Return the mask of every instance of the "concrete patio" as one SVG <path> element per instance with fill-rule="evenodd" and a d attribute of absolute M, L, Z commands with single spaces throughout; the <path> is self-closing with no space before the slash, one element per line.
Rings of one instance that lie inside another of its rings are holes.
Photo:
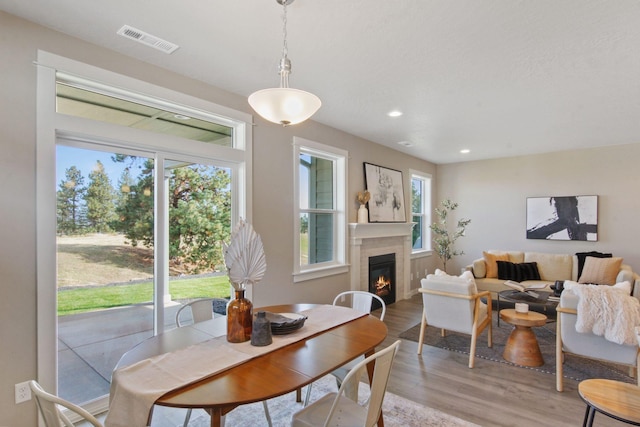
<path fill-rule="evenodd" d="M 153 305 L 145 304 L 59 317 L 58 325 L 59 388 L 58 395 L 77 404 L 89 401 L 109 393 L 111 374 L 120 357 L 127 351 L 141 341 L 153 335 Z M 165 324 L 168 329 L 175 327 L 175 314 L 180 306 L 179 302 L 170 302 L 165 308 Z"/>

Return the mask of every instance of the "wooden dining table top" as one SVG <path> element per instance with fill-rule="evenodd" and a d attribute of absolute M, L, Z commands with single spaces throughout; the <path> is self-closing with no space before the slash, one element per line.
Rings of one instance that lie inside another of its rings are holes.
<path fill-rule="evenodd" d="M 211 414 L 211 426 L 218 426 L 222 416 L 240 405 L 266 400 L 292 392 L 328 374 L 337 368 L 360 356 L 373 354 L 376 347 L 382 343 L 387 334 L 387 326 L 374 316 L 368 315 L 337 326 L 254 358 L 194 383 L 172 390 L 156 400 L 155 405 L 184 408 L 203 408 Z M 219 317 L 208 321 L 181 328 L 150 338 L 126 353 L 117 366 L 125 366 L 151 356 L 185 347 L 226 333 L 226 317 Z M 268 311 L 278 313 L 295 313 L 314 308 L 317 304 L 288 304 L 258 308 L 253 311 Z"/>

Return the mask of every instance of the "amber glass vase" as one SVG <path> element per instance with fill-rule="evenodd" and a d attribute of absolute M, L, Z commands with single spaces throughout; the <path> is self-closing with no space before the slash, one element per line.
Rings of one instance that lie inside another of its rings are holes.
<path fill-rule="evenodd" d="M 234 343 L 239 343 L 247 341 L 251 339 L 253 316 L 252 311 L 253 307 L 251 301 L 244 297 L 245 291 L 244 289 L 235 291 L 235 299 L 231 300 L 227 308 L 227 341 Z"/>

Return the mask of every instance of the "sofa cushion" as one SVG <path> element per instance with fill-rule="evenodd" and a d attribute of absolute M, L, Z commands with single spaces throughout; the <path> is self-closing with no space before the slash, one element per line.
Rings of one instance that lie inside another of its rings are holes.
<path fill-rule="evenodd" d="M 485 260 L 486 266 L 486 276 L 484 277 L 491 278 L 498 278 L 497 262 L 498 260 L 503 261 L 509 261 L 508 255 L 506 252 L 502 253 L 497 253 L 483 252 L 483 256 Z"/>
<path fill-rule="evenodd" d="M 474 275 L 475 278 L 485 278 L 486 276 L 486 263 L 482 257 L 481 259 L 477 259 L 473 261 L 472 267 L 472 271 Z"/>
<path fill-rule="evenodd" d="M 589 256 L 599 258 L 611 258 L 613 254 L 609 253 L 603 253 L 595 251 L 589 252 L 579 252 L 575 254 L 577 256 L 578 262 L 577 277 L 579 278 L 581 276 L 586 258 Z"/>
<path fill-rule="evenodd" d="M 530 280 L 540 280 L 540 276 L 536 262 L 524 263 L 515 263 L 504 261 L 497 261 L 498 273 L 498 279 L 513 280 L 519 282 Z"/>
<path fill-rule="evenodd" d="M 614 285 L 616 282 L 616 278 L 619 272 L 622 261 L 622 258 L 618 257 L 606 258 L 599 258 L 588 256 L 586 258 L 583 270 L 578 282 L 584 284 Z"/>
<path fill-rule="evenodd" d="M 553 254 L 533 252 L 525 252 L 525 262 L 536 262 L 541 280 L 545 281 L 566 280 L 571 279 L 572 275 L 573 259 L 573 255 L 563 254 Z"/>

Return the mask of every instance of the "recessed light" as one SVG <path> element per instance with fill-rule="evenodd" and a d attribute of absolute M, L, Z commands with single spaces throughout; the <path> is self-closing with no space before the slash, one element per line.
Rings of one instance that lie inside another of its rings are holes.
<path fill-rule="evenodd" d="M 388 114 L 389 117 L 399 117 L 403 115 L 402 111 L 394 110 L 392 112 L 391 110 Z"/>
<path fill-rule="evenodd" d="M 410 141 L 400 141 L 396 143 L 398 144 L 406 147 L 410 147 L 414 146 L 414 143 Z"/>
<path fill-rule="evenodd" d="M 468 149 L 464 149 L 460 150 L 460 153 L 465 154 L 471 153 L 470 152 L 470 150 Z"/>
<path fill-rule="evenodd" d="M 188 116 L 183 115 L 179 114 L 174 114 L 174 118 L 178 119 L 179 120 L 189 120 L 192 119 Z"/>

